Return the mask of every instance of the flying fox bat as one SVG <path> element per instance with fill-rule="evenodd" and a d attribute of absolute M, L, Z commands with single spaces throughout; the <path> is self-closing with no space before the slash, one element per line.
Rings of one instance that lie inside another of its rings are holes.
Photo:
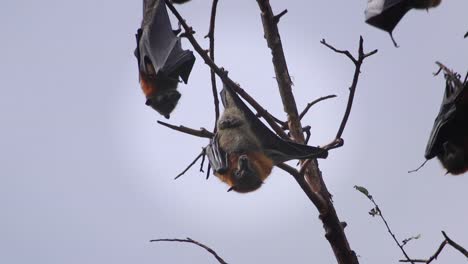
<path fill-rule="evenodd" d="M 259 188 L 271 172 L 274 165 L 293 159 L 326 158 L 328 154 L 326 150 L 316 147 L 300 144 L 285 140 L 279 137 L 261 122 L 232 89 L 226 83 L 221 93 L 221 98 L 225 109 L 217 123 L 218 130 L 206 149 L 209 161 L 215 175 L 222 181 L 231 186 L 228 191 L 233 190 L 240 193 L 244 193 L 253 191 Z"/>
<path fill-rule="evenodd" d="M 441 3 L 441 0 L 368 0 L 368 4 L 365 12 L 366 22 L 389 33 L 393 42 L 396 47 L 398 46 L 393 37 L 392 33 L 394 29 L 399 22 L 407 12 L 411 9 L 427 9 L 431 8 L 436 7 Z"/>
<path fill-rule="evenodd" d="M 440 63 L 437 63 L 444 72 L 446 81 L 446 87 L 440 110 L 435 120 L 426 149 L 425 154 L 426 159 L 431 159 L 436 156 L 447 170 L 447 174 L 457 175 L 468 171 L 468 81 L 461 82 L 459 75 L 451 71 Z"/>
<path fill-rule="evenodd" d="M 143 18 L 142 23 L 136 34 L 137 46 L 134 53 L 138 62 L 140 85 L 146 97 L 146 105 L 150 106 L 160 114 L 168 118 L 180 99 L 181 95 L 177 90 L 179 80 L 179 76 L 186 84 L 187 82 L 195 60 L 194 54 L 190 51 L 182 49 L 180 39 L 172 28 L 165 4 L 165 0 L 143 0 Z"/>

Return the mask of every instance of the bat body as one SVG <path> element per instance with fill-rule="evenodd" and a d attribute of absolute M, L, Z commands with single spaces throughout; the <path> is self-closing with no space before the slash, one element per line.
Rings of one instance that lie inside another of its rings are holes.
<path fill-rule="evenodd" d="M 436 156 L 447 170 L 447 173 L 454 175 L 462 174 L 468 170 L 468 81 L 462 83 L 458 75 L 451 72 L 444 66 L 440 64 L 442 69 L 445 71 L 446 87 L 442 104 L 438 116 L 436 117 L 426 150 L 425 155 L 426 159 L 430 159 Z"/>
<path fill-rule="evenodd" d="M 181 95 L 177 90 L 179 80 L 179 76 L 186 84 L 196 57 L 188 50 L 182 50 L 180 39 L 172 29 L 164 0 L 143 0 L 143 18 L 142 23 L 136 34 L 137 46 L 135 53 L 138 63 L 140 85 L 146 97 L 146 105 L 150 106 L 168 119 L 170 114 L 176 106 Z"/>
<path fill-rule="evenodd" d="M 437 7 L 441 2 L 441 0 L 368 0 L 368 4 L 365 12 L 366 22 L 389 33 L 396 47 L 397 45 L 393 37 L 392 33 L 394 29 L 399 22 L 408 11 L 412 9 L 427 9 Z"/>
<path fill-rule="evenodd" d="M 323 149 L 295 143 L 280 138 L 261 122 L 230 87 L 225 84 L 221 94 L 222 101 L 225 108 L 223 113 L 219 119 L 217 124 L 218 130 L 214 137 L 210 142 L 207 148 L 207 153 L 210 163 L 215 175 L 221 180 L 231 186 L 230 190 L 242 193 L 250 192 L 259 188 L 263 182 L 270 174 L 274 165 L 293 159 L 322 158 L 326 158 L 328 153 Z"/>

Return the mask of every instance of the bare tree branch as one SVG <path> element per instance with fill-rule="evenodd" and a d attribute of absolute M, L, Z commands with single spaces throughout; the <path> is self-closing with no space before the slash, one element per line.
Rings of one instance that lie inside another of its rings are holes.
<path fill-rule="evenodd" d="M 443 230 L 442 233 L 446 240 L 449 244 L 460 252 L 467 258 L 468 258 L 468 251 L 459 245 L 449 238 L 445 232 Z"/>
<path fill-rule="evenodd" d="M 355 65 L 355 70 L 353 80 L 351 85 L 349 89 L 350 91 L 348 101 L 344 115 L 336 136 L 336 138 L 341 138 L 348 120 L 351 110 L 354 99 L 356 89 L 359 78 L 361 66 L 364 60 L 364 59 L 377 53 L 377 49 L 372 51 L 368 53 L 364 53 L 363 48 L 363 39 L 361 35 L 359 43 L 358 55 L 358 59 L 354 58 L 349 51 L 345 50 L 346 51 L 336 49 L 330 44 L 326 43 L 325 39 L 322 39 L 321 43 L 337 53 L 343 54 L 347 56 Z"/>
<path fill-rule="evenodd" d="M 177 126 L 166 123 L 162 121 L 157 121 L 157 123 L 164 126 L 177 131 L 195 136 L 205 138 L 211 138 L 215 135 L 213 133 L 209 131 L 204 128 L 202 128 L 199 130 L 194 129 L 183 126 Z"/>
<path fill-rule="evenodd" d="M 215 52 L 214 43 L 215 38 L 214 37 L 215 26 L 216 16 L 216 12 L 217 8 L 218 0 L 213 0 L 211 11 L 211 15 L 210 22 L 209 31 L 205 38 L 209 38 L 210 45 L 209 51 L 210 57 L 213 62 L 215 61 L 214 56 Z M 219 106 L 219 101 L 217 88 L 216 83 L 216 78 L 215 73 L 213 69 L 210 69 L 211 76 L 212 90 L 214 100 L 215 112 L 215 122 L 214 133 L 216 133 L 217 127 L 217 121 L 219 118 L 220 113 Z"/>
<path fill-rule="evenodd" d="M 329 95 L 327 96 L 321 97 L 307 104 L 307 105 L 304 110 L 303 110 L 299 116 L 299 119 L 302 120 L 302 119 L 307 113 L 311 107 L 317 103 L 322 101 L 325 100 L 337 97 L 336 95 Z"/>
<path fill-rule="evenodd" d="M 205 158 L 206 152 L 205 153 L 205 148 L 203 148 L 201 153 L 186 167 L 183 171 L 174 178 L 175 181 L 177 179 L 186 173 L 202 156 L 202 160 L 200 168 L 200 172 L 203 172 L 203 166 Z"/>
<path fill-rule="evenodd" d="M 288 138 L 286 134 L 271 117 L 265 109 L 236 83 L 228 77 L 227 71 L 222 68 L 218 67 L 196 40 L 193 35 L 193 30 L 185 21 L 180 14 L 173 5 L 170 0 L 165 0 L 167 6 L 175 16 L 184 29 L 184 35 L 190 42 L 195 50 L 202 58 L 209 67 L 220 77 L 223 82 L 231 87 L 242 97 L 259 113 L 260 113 L 270 126 L 280 137 L 284 138 Z"/>
<path fill-rule="evenodd" d="M 437 259 L 440 254 L 444 248 L 447 244 L 451 246 L 457 250 L 461 253 L 468 259 L 468 254 L 467 250 L 466 250 L 458 244 L 451 240 L 444 231 L 441 231 L 445 239 L 444 239 L 434 254 L 427 259 L 418 259 L 404 260 L 400 260 L 400 262 L 409 262 L 420 263 L 424 263 L 428 264 Z"/>
<path fill-rule="evenodd" d="M 214 256 L 219 263 L 223 264 L 227 264 L 227 262 L 222 259 L 214 250 L 207 246 L 203 244 L 188 237 L 185 239 L 158 239 L 150 240 L 150 242 L 172 242 L 189 243 L 194 244 L 204 249 Z"/>

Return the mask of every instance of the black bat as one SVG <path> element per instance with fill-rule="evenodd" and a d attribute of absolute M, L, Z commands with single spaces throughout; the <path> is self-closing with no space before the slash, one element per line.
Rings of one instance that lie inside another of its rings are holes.
<path fill-rule="evenodd" d="M 135 51 L 135 55 L 138 61 L 139 77 L 141 87 L 146 97 L 146 105 L 150 106 L 162 115 L 168 118 L 180 99 L 181 95 L 177 90 L 179 80 L 179 76 L 186 84 L 195 61 L 195 57 L 191 51 L 183 50 L 181 46 L 181 41 L 177 34 L 172 28 L 164 0 L 143 0 L 143 18 L 142 23 L 136 34 L 137 46 Z"/>
<path fill-rule="evenodd" d="M 396 47 L 399 47 L 393 37 L 392 33 L 394 29 L 399 22 L 408 11 L 412 9 L 427 9 L 432 8 L 438 6 L 441 2 L 441 0 L 368 0 L 368 4 L 365 12 L 366 22 L 371 25 L 381 29 L 389 33 L 393 42 Z"/>
<path fill-rule="evenodd" d="M 231 186 L 228 191 L 232 190 L 242 193 L 254 191 L 259 188 L 272 171 L 273 166 L 292 159 L 326 158 L 328 154 L 326 150 L 316 147 L 300 144 L 285 140 L 279 137 L 261 122 L 232 89 L 226 83 L 221 93 L 221 98 L 225 109 L 217 124 L 218 130 L 214 137 L 206 149 L 209 161 L 215 175 L 221 180 Z"/>
<path fill-rule="evenodd" d="M 436 156 L 447 170 L 447 173 L 455 175 L 462 174 L 468 170 L 468 82 L 465 77 L 464 83 L 460 79 L 460 75 L 456 74 L 440 63 L 437 63 L 444 72 L 446 83 L 445 91 L 440 110 L 435 120 L 426 149 L 425 154 L 426 159 L 431 159 Z"/>

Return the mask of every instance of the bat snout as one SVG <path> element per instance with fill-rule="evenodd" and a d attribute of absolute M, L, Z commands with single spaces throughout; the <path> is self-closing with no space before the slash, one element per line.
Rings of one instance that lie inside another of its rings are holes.
<path fill-rule="evenodd" d="M 242 155 L 239 157 L 238 164 L 241 170 L 243 169 L 247 169 L 249 166 L 249 159 L 247 155 Z"/>

